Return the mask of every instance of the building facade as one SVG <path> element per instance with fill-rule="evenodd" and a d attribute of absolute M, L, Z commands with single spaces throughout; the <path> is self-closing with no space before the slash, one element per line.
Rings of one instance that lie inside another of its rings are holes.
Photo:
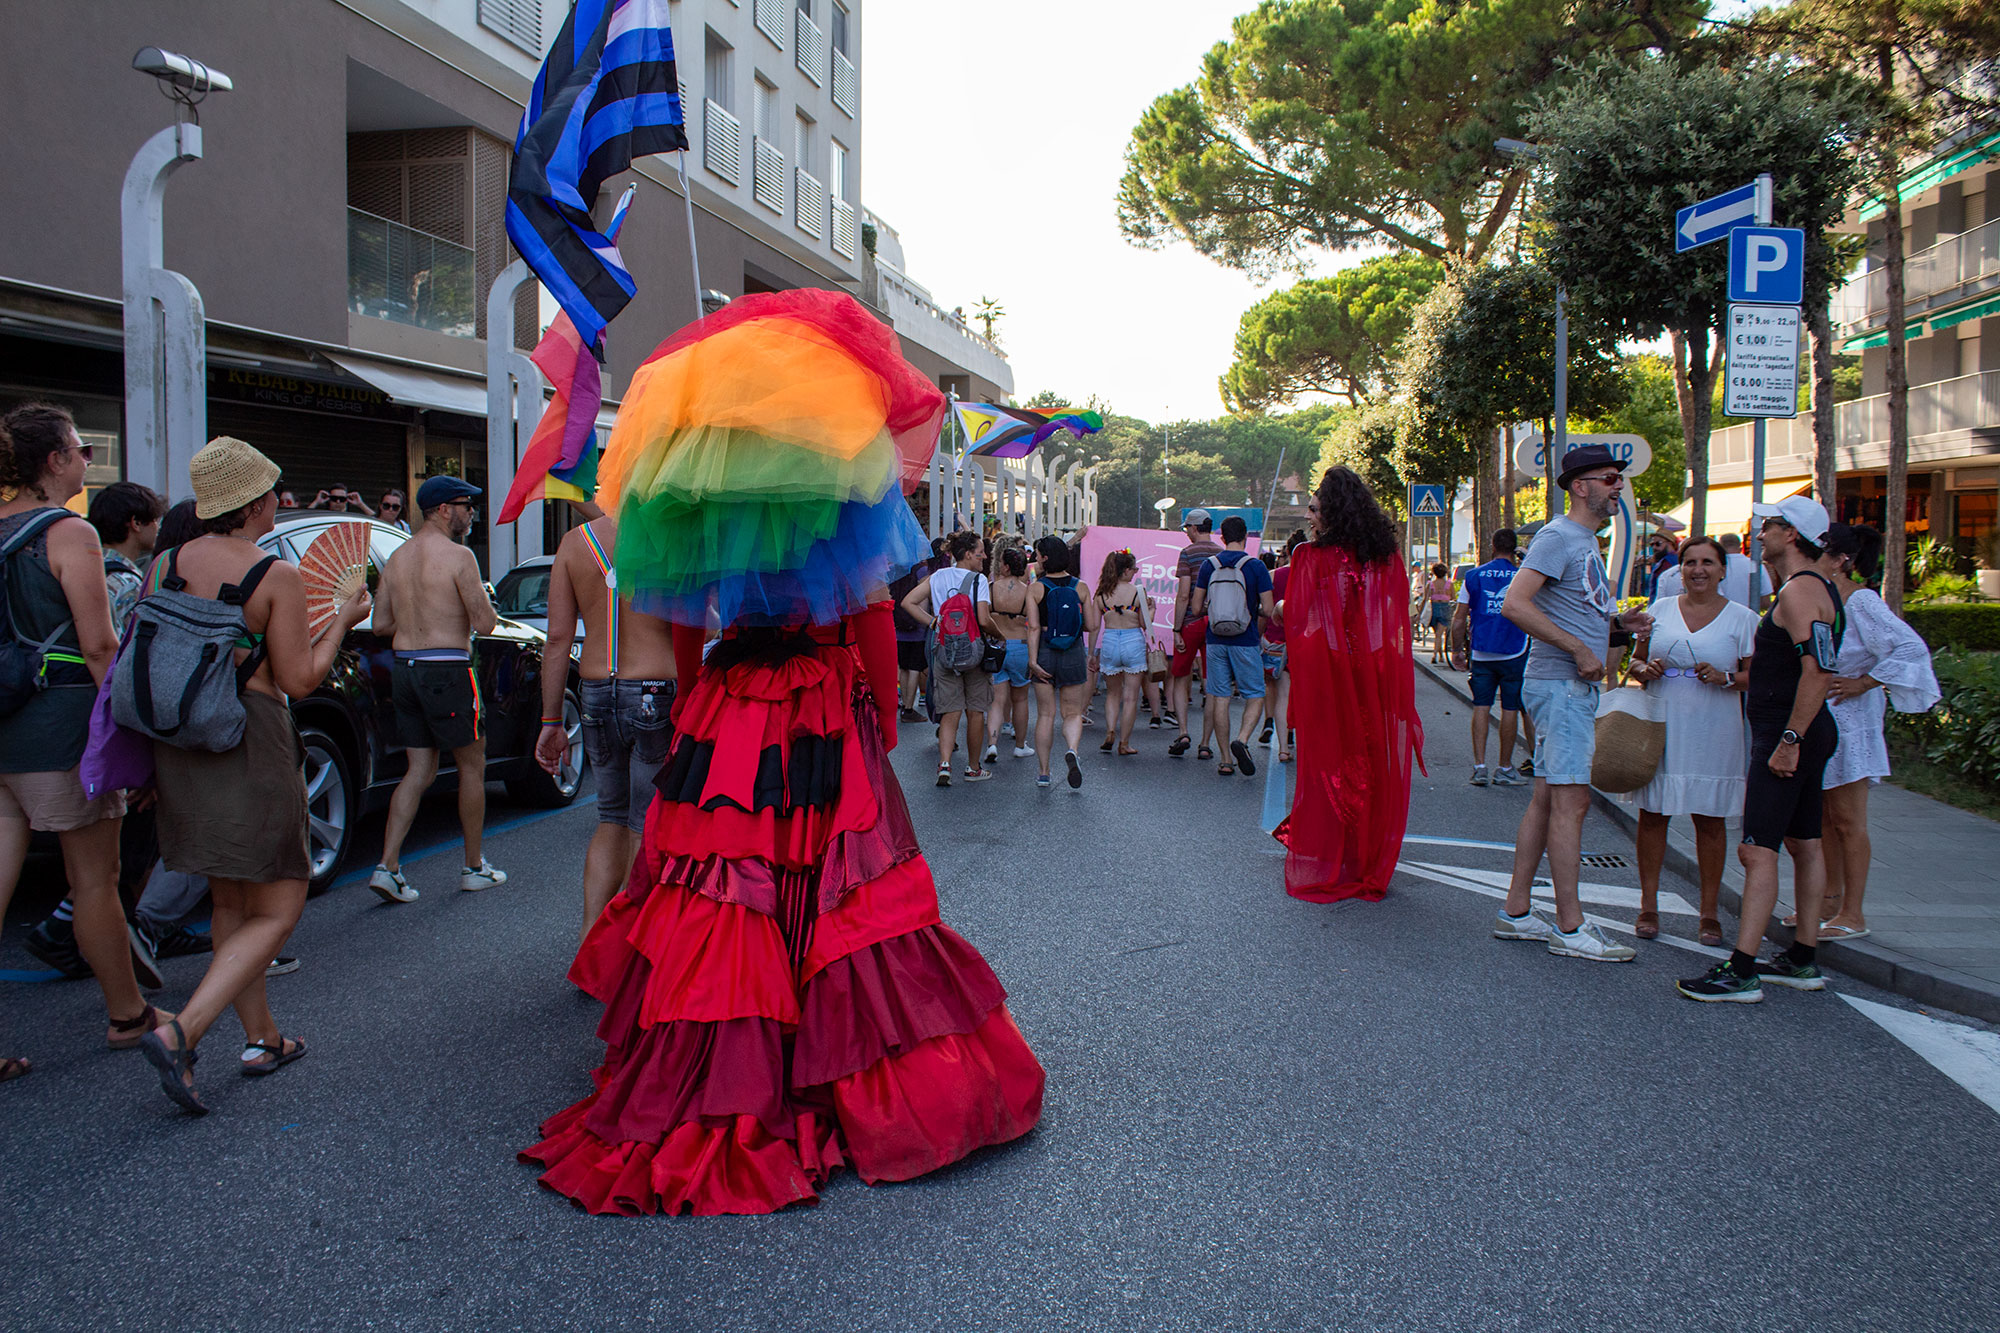
<path fill-rule="evenodd" d="M 570 7 L 564 0 L 293 0 L 280 9 L 252 0 L 210 0 L 187 6 L 59 5 L 0 0 L 8 34 L 0 64 L 16 114 L 0 144 L 8 243 L 0 249 L 0 404 L 32 395 L 67 403 L 98 450 L 90 485 L 120 479 L 126 469 L 119 211 L 121 180 L 136 149 L 176 116 L 151 79 L 130 68 L 133 52 L 151 45 L 203 59 L 235 82 L 198 105 L 204 156 L 179 168 L 165 188 L 165 263 L 199 288 L 206 310 L 208 433 L 241 436 L 274 457 L 301 503 L 337 483 L 375 495 L 447 472 L 486 486 L 486 292 L 513 257 L 502 219 L 512 143 L 534 74 Z M 808 286 L 851 291 L 896 326 L 911 361 L 960 395 L 1010 392 L 1012 378 L 996 348 L 949 320 L 893 265 L 877 279 L 861 216 L 860 0 L 677 0 L 670 7 L 690 153 L 648 158 L 605 187 L 605 213 L 629 181 L 639 189 L 619 243 L 640 292 L 607 332 L 606 399 L 614 406 L 632 372 L 660 341 L 707 309 L 746 293 Z M 546 312 L 529 286 L 515 303 L 516 344 L 531 348 Z M 523 519 L 519 546 L 531 553 L 554 533 Z"/>

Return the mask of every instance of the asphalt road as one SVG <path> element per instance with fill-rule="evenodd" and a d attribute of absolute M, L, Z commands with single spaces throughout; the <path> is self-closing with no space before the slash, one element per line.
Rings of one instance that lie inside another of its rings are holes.
<path fill-rule="evenodd" d="M 604 1328 L 630 1323 L 705 1329 L 1967 1329 L 1999 1327 L 2000 1117 L 1833 994 L 1774 993 L 1760 1007 L 1695 1006 L 1670 988 L 1708 959 L 1658 942 L 1622 967 L 1566 960 L 1487 937 L 1494 901 L 1465 886 L 1499 871 L 1527 793 L 1465 786 L 1464 710 L 1420 677 L 1433 773 L 1416 781 L 1409 832 L 1405 861 L 1443 868 L 1399 875 L 1386 903 L 1308 906 L 1282 894 L 1279 855 L 1259 828 L 1266 784 L 1164 756 L 1166 733 L 1144 732 L 1139 758 L 1099 756 L 1090 732 L 1083 793 L 1035 791 L 1032 760 L 1003 759 L 998 781 L 938 791 L 920 737 L 896 755 L 949 921 L 991 959 L 1049 1076 L 1044 1123 L 1029 1137 L 921 1181 L 875 1189 L 840 1176 L 815 1207 L 757 1219 L 593 1218 L 539 1188 L 512 1154 L 587 1087 L 598 1008 L 561 979 L 573 943 L 588 805 L 497 834 L 488 852 L 514 879 L 483 895 L 456 892 L 453 847 L 414 865 L 421 902 L 394 908 L 353 882 L 313 902 L 294 941 L 304 969 L 272 984 L 274 1008 L 312 1054 L 266 1081 L 235 1076 L 232 1024 L 217 1027 L 200 1072 L 213 1115 L 190 1121 L 164 1100 L 138 1055 L 102 1052 L 97 994 L 89 984 L 0 984 L 0 1051 L 34 1057 L 36 1073 L 0 1088 L 8 1220 L 0 1256 L 7 1328 Z M 1615 828 L 1593 813 L 1585 851 L 1630 856 Z M 167 1004 L 187 994 L 202 964 L 170 961 Z M 30 968 L 15 919 L 0 950 L 0 968 Z M 1585 879 L 1629 889 L 1633 871 L 1611 866 Z M 1835 992 L 1909 1006 L 1836 978 Z M 448 802 L 425 820 L 430 838 L 449 826 Z M 1692 940 L 1693 917 L 1668 915 L 1667 929 Z"/>

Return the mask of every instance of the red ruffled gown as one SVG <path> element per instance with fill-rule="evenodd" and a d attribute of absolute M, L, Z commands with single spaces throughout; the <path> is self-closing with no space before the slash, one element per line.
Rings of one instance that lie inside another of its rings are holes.
<path fill-rule="evenodd" d="M 1296 783 L 1292 811 L 1273 833 L 1287 849 L 1285 881 L 1288 894 L 1308 901 L 1331 902 L 1355 896 L 1375 902 L 1384 897 L 1398 858 L 1407 820 L 1413 759 L 1421 766 L 1422 725 L 1415 706 L 1407 584 L 1394 561 L 1361 566 L 1342 548 L 1308 543 L 1294 551 L 1284 607 L 1288 669 L 1292 675 L 1289 717 L 1298 734 Z"/>
<path fill-rule="evenodd" d="M 1045 1074 L 1006 1010 L 1004 989 L 978 951 L 940 921 L 935 889 L 886 752 L 895 744 L 894 624 L 884 603 L 834 626 L 802 630 L 741 630 L 719 642 L 698 675 L 684 664 L 678 730 L 629 883 L 586 936 L 569 977 L 607 1006 L 598 1030 L 607 1050 L 591 1095 L 549 1119 L 521 1160 L 546 1167 L 540 1181 L 594 1213 L 763 1213 L 816 1198 L 816 1187 L 844 1165 L 870 1183 L 909 1179 L 1028 1132 L 1039 1120 Z M 676 629 L 679 661 L 700 664 L 701 633 Z"/>

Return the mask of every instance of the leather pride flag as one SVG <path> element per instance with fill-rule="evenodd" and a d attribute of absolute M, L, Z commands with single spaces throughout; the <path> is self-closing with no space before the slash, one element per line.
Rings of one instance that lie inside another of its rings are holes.
<path fill-rule="evenodd" d="M 505 217 L 510 241 L 570 318 L 585 347 L 601 360 L 604 327 L 631 299 L 637 290 L 613 240 L 597 229 L 591 215 L 603 181 L 646 155 L 687 150 L 667 0 L 576 0 L 535 80 L 517 137 Z"/>

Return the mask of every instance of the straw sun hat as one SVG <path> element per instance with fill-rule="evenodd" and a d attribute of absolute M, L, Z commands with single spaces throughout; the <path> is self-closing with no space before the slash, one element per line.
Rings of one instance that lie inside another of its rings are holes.
<path fill-rule="evenodd" d="M 245 441 L 222 435 L 211 441 L 193 456 L 189 465 L 189 473 L 196 500 L 196 516 L 202 519 L 213 518 L 250 504 L 271 491 L 280 477 L 280 467 Z"/>

